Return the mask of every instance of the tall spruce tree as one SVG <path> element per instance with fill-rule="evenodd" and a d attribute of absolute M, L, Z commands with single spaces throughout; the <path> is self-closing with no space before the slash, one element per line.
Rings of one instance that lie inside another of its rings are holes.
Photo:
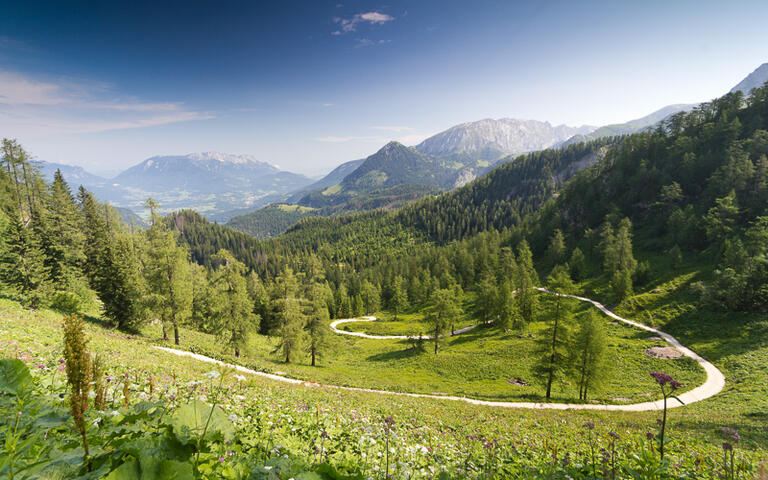
<path fill-rule="evenodd" d="M 31 230 L 23 226 L 21 219 L 15 216 L 8 220 L 2 235 L 2 242 L 0 246 L 0 280 L 18 294 L 24 303 L 34 308 L 45 305 L 50 298 L 49 269 L 46 265 L 46 259 L 43 251 Z"/>

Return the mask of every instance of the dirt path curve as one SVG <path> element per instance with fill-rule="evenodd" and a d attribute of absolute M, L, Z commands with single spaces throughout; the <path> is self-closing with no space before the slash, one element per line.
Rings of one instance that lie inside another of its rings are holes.
<path fill-rule="evenodd" d="M 334 320 L 330 325 L 331 330 L 338 334 L 353 336 L 361 338 L 390 340 L 413 339 L 418 339 L 419 335 L 414 335 L 410 336 L 406 335 L 373 335 L 362 332 L 347 331 L 338 329 L 337 326 L 345 323 L 362 322 L 372 322 L 377 320 L 377 318 L 372 316 L 365 316 L 358 318 Z M 472 330 L 478 327 L 478 325 L 472 325 L 461 329 L 457 329 L 451 334 L 442 335 L 447 336 L 458 335 Z M 421 337 L 425 340 L 433 339 L 433 335 L 426 335 Z"/>
<path fill-rule="evenodd" d="M 471 404 L 507 408 L 513 408 L 573 410 L 630 411 L 636 412 L 661 410 L 663 406 L 662 400 L 623 405 L 574 404 L 560 403 L 511 402 L 483 400 L 455 396 L 394 392 L 381 390 L 321 384 L 253 370 L 237 365 L 226 364 L 241 372 L 268 378 L 273 380 L 292 384 L 380 394 L 457 401 Z M 612 319 L 655 334 L 661 337 L 686 356 L 692 358 L 700 364 L 707 374 L 706 381 L 701 385 L 680 395 L 679 398 L 687 405 L 710 398 L 721 391 L 725 384 L 725 377 L 714 365 L 683 345 L 672 336 L 651 327 L 620 317 L 596 301 L 583 297 L 567 295 L 578 300 L 590 303 Z M 171 348 L 157 346 L 154 347 L 178 356 L 186 356 L 205 362 L 224 365 L 221 361 L 205 356 Z M 668 403 L 669 409 L 682 406 L 673 400 Z M 401 338 L 397 336 L 371 337 L 380 339 Z M 552 293 L 542 288 L 537 289 L 543 292 Z M 370 316 L 363 321 L 374 321 Z M 346 334 L 359 332 L 338 332 Z"/>

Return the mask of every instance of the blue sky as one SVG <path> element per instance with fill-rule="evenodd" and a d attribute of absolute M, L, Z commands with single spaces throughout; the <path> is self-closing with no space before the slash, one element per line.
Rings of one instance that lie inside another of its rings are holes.
<path fill-rule="evenodd" d="M 768 2 L 662 1 L 560 2 L 538 1 L 317 1 L 52 2 L 9 0 L 0 17 L 0 136 L 17 137 L 32 154 L 42 160 L 81 165 L 96 173 L 113 173 L 154 155 L 210 151 L 251 154 L 289 170 L 316 175 L 342 162 L 370 155 L 391 138 L 411 145 L 454 124 L 491 117 L 529 118 L 557 123 L 600 125 L 639 117 L 668 104 L 704 101 L 720 96 L 768 58 L 768 38 L 765 34 Z"/>

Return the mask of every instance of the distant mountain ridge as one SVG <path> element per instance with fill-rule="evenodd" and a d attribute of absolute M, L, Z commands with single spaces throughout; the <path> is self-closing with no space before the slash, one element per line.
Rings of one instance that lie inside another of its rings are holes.
<path fill-rule="evenodd" d="M 143 212 L 143 204 L 147 197 L 152 197 L 160 203 L 162 211 L 167 212 L 188 208 L 196 209 L 204 214 L 215 215 L 245 208 L 255 209 L 276 201 L 283 201 L 290 193 L 313 183 L 312 179 L 302 175 L 281 170 L 275 166 L 249 155 L 234 155 L 217 152 L 202 152 L 183 155 L 153 156 L 125 170 L 112 179 L 107 179 L 90 174 L 82 168 L 52 163 L 41 162 L 41 170 L 51 179 L 56 169 L 61 169 L 65 179 L 75 188 L 82 184 L 95 193 L 99 198 L 116 206 L 130 209 L 137 212 Z"/>
<path fill-rule="evenodd" d="M 415 147 L 420 152 L 433 155 L 444 155 L 462 152 L 478 154 L 481 159 L 492 160 L 504 155 L 517 154 L 549 148 L 578 134 L 586 134 L 597 128 L 592 126 L 571 127 L 566 125 L 552 126 L 549 122 L 504 118 L 500 119 L 486 119 L 456 125 L 425 140 Z"/>
<path fill-rule="evenodd" d="M 366 159 L 359 159 L 346 162 L 340 165 L 319 180 L 312 184 L 293 193 L 286 201 L 288 203 L 295 203 L 301 200 L 306 195 L 315 191 L 323 190 L 339 183 L 348 175 L 360 166 Z"/>
<path fill-rule="evenodd" d="M 755 88 L 763 86 L 768 79 L 768 63 L 764 63 L 756 69 L 745 78 L 738 84 L 732 88 L 730 92 L 740 91 L 747 95 Z"/>

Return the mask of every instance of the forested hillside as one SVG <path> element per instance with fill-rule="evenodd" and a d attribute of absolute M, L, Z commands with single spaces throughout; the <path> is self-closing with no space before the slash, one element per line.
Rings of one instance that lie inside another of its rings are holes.
<path fill-rule="evenodd" d="M 625 455 L 616 469 L 631 473 L 644 461 L 668 476 L 697 471 L 700 457 L 707 466 L 707 478 L 715 478 L 721 452 L 712 437 L 742 438 L 721 426 L 738 424 L 749 449 L 764 440 L 765 322 L 768 301 L 768 85 L 745 98 L 739 91 L 670 118 L 653 131 L 526 155 L 504 165 L 466 187 L 393 211 L 380 210 L 329 218 L 305 218 L 277 239 L 261 240 L 209 222 L 191 210 L 160 218 L 155 201 L 146 200 L 153 220 L 145 231 L 121 222 L 117 212 L 81 187 L 75 195 L 59 173 L 47 184 L 16 141 L 3 140 L 0 179 L 0 280 L 6 309 L 52 335 L 36 310 L 95 314 L 94 323 L 123 331 L 99 333 L 123 350 L 142 332 L 234 362 L 252 362 L 259 367 L 278 364 L 298 377 L 377 388 L 406 366 L 417 378 L 406 377 L 390 388 L 465 395 L 469 384 L 480 386 L 470 394 L 510 396 L 510 389 L 533 387 L 521 377 L 512 377 L 510 367 L 525 365 L 524 377 L 539 385 L 513 394 L 536 402 L 565 401 L 590 403 L 599 391 L 601 403 L 623 403 L 662 387 L 663 398 L 701 382 L 703 373 L 696 362 L 663 363 L 669 359 L 623 357 L 626 345 L 643 348 L 655 339 L 634 333 L 620 336 L 561 296 L 543 298 L 533 288 L 544 284 L 551 292 L 585 294 L 642 323 L 660 326 L 716 362 L 728 378 L 728 386 L 708 405 L 684 409 L 676 428 L 710 444 L 694 447 L 684 441 L 668 447 L 661 433 L 649 435 L 646 461 Z M 431 332 L 429 352 L 423 335 L 404 339 L 395 350 L 373 350 L 370 344 L 349 342 L 342 349 L 331 337 L 329 320 L 375 313 L 399 323 Z M 135 449 L 113 445 L 92 433 L 101 429 L 87 403 L 90 382 L 69 379 L 72 422 L 66 428 L 85 444 L 89 434 L 100 450 L 93 457 L 104 474 L 138 466 Z M 103 360 L 85 355 L 83 319 L 71 315 L 64 317 L 67 372 L 79 368 L 94 378 L 97 406 L 116 403 L 102 395 Z M 132 404 L 130 379 L 122 385 L 120 422 L 146 403 Z M 190 470 L 219 464 L 211 451 L 204 462 L 189 447 L 181 457 Z M 609 378 L 609 359 L 635 375 Z M 639 439 L 638 417 L 629 417 L 625 433 Z M 77 453 L 71 462 L 86 472 L 89 454 Z M 449 332 L 469 323 L 473 333 L 454 338 Z M 161 432 L 175 432 L 168 442 L 186 438 L 173 425 Z M 676 463 L 661 462 L 661 448 L 668 448 Z M 565 411 L 558 421 L 569 424 L 580 416 Z M 359 466 L 332 459 L 346 471 L 359 472 Z M 752 472 L 755 467 L 746 461 L 731 471 Z M 52 417 L 45 417 L 42 424 L 25 424 L 29 431 L 39 431 Z M 660 365 L 688 385 L 648 366 Z M 111 438 L 122 438 L 127 430 L 110 430 Z M 54 370 L 54 360 L 48 358 L 40 369 Z M 174 416 L 196 407 L 178 405 Z M 154 395 L 154 380 L 148 379 L 148 397 Z M 566 465 L 561 468 L 571 473 L 585 469 Z M 213 439 L 207 449 L 226 447 Z M 344 362 L 360 362 L 351 373 Z M 305 440 L 293 452 L 307 452 Z M 517 463 L 506 457 L 503 469 Z M 25 336 L 14 322 L 15 335 Z M 581 439 L 572 448 L 584 450 Z M 468 468 L 460 461 L 456 473 Z M 63 430 L 65 418 L 54 423 Z"/>

